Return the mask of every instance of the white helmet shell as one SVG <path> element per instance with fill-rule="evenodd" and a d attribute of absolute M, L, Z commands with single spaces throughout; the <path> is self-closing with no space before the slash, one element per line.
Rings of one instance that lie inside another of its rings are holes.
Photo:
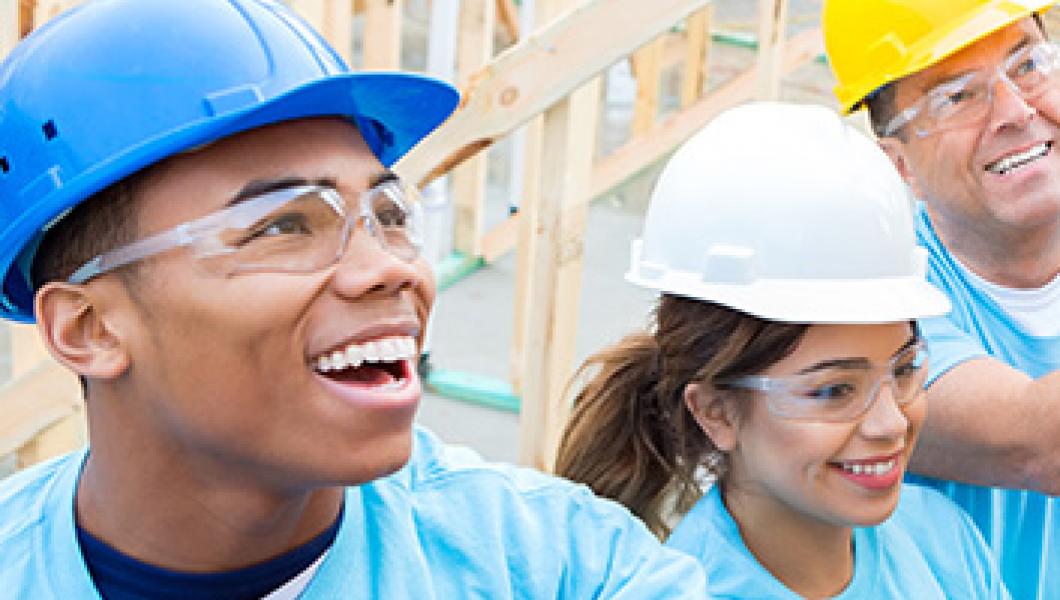
<path fill-rule="evenodd" d="M 881 148 L 826 107 L 758 101 L 726 111 L 685 143 L 668 162 L 653 192 L 642 239 L 633 242 L 631 267 L 626 277 L 631 283 L 668 293 L 714 302 L 766 319 L 802 323 L 888 323 L 944 314 L 950 309 L 948 299 L 925 280 L 927 252 L 916 244 L 910 192 Z"/>

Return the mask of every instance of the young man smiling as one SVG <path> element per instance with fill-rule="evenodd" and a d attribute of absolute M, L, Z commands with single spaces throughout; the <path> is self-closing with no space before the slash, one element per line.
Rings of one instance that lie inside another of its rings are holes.
<path fill-rule="evenodd" d="M 585 598 L 703 598 L 702 574 L 689 558 L 662 548 L 643 526 L 623 510 L 557 478 L 491 465 L 446 448 L 412 422 L 421 391 L 412 365 L 434 292 L 429 269 L 418 255 L 422 217 L 415 193 L 386 169 L 452 112 L 458 96 L 447 84 L 406 74 L 351 74 L 321 39 L 282 5 L 268 0 L 94 0 L 51 23 L 24 41 L 0 67 L 0 268 L 3 317 L 34 321 L 52 355 L 83 378 L 92 446 L 14 476 L 0 486 L 0 590 L 23 598 Z"/>
<path fill-rule="evenodd" d="M 997 556 L 1013 598 L 1060 598 L 1060 518 L 1055 495 L 1060 494 L 1060 255 L 1060 61 L 1060 48 L 1047 40 L 1040 14 L 1054 3 L 1050 0 L 825 0 L 823 22 L 828 55 L 838 82 L 836 90 L 845 111 L 867 107 L 880 143 L 918 198 L 918 236 L 929 252 L 929 278 L 949 295 L 955 309 L 946 317 L 922 320 L 921 327 L 930 346 L 929 415 L 911 467 L 969 511 Z"/>

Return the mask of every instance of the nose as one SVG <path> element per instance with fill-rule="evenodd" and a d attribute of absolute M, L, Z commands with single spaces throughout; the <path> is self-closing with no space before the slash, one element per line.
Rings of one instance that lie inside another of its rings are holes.
<path fill-rule="evenodd" d="M 414 261 L 405 260 L 396 256 L 383 246 L 383 242 L 369 231 L 363 224 L 352 229 L 344 250 L 334 268 L 331 278 L 331 284 L 338 294 L 346 297 L 354 298 L 373 293 L 385 295 L 391 294 L 423 284 L 423 269 L 417 269 Z"/>
<path fill-rule="evenodd" d="M 1001 76 L 993 83 L 990 113 L 990 129 L 996 132 L 1009 127 L 1023 127 L 1029 122 L 1037 111 L 1022 94 L 1016 86 L 1005 77 Z"/>
<path fill-rule="evenodd" d="M 880 385 L 866 413 L 860 423 L 860 429 L 865 438 L 886 439 L 894 439 L 902 437 L 906 434 L 909 426 L 909 420 L 902 407 L 898 405 L 893 392 L 893 383 L 889 381 L 883 381 Z"/>

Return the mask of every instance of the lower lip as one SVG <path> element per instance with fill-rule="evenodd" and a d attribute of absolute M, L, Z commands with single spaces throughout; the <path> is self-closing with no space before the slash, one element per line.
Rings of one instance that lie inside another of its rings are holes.
<path fill-rule="evenodd" d="M 404 376 L 399 385 L 373 386 L 356 383 L 349 383 L 337 381 L 314 372 L 315 377 L 335 396 L 357 407 L 372 409 L 403 409 L 414 408 L 418 405 L 422 391 L 420 380 L 410 361 L 404 361 Z"/>
<path fill-rule="evenodd" d="M 1044 154 L 1021 166 L 1006 173 L 1002 174 L 995 173 L 991 171 L 987 171 L 990 175 L 1006 181 L 1011 181 L 1035 174 L 1038 171 L 1046 167 L 1044 160 L 1052 156 L 1053 148 L 1051 145 Z"/>
<path fill-rule="evenodd" d="M 900 482 L 902 475 L 902 469 L 900 464 L 896 461 L 895 466 L 888 472 L 881 474 L 868 474 L 866 473 L 856 474 L 836 465 L 828 465 L 849 481 L 865 488 L 874 490 L 891 488 Z"/>

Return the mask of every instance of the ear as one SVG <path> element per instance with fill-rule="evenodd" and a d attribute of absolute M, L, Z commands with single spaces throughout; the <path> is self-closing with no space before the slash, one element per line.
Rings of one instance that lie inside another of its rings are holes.
<path fill-rule="evenodd" d="M 81 376 L 97 379 L 113 379 L 124 373 L 130 364 L 129 355 L 124 344 L 100 309 L 99 298 L 93 298 L 86 286 L 51 281 L 36 293 L 35 304 L 38 330 L 47 349 L 55 359 Z"/>
<path fill-rule="evenodd" d="M 921 190 L 916 176 L 912 169 L 905 142 L 898 138 L 892 137 L 884 137 L 878 139 L 878 144 L 891 161 L 898 172 L 905 181 L 912 191 L 913 195 L 917 198 L 922 198 Z"/>
<path fill-rule="evenodd" d="M 719 395 L 708 389 L 705 385 L 697 383 L 686 384 L 683 394 L 686 406 L 693 416 L 699 426 L 710 439 L 716 448 L 723 452 L 731 452 L 736 446 L 738 424 L 732 411 L 728 405 Z"/>

